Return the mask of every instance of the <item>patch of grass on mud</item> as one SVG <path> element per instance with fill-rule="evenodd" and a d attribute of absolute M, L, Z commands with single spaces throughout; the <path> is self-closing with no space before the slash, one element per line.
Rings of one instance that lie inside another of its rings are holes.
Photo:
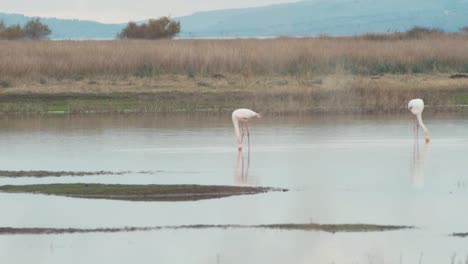
<path fill-rule="evenodd" d="M 410 229 L 415 227 L 409 226 L 405 226 L 383 225 L 361 224 L 321 224 L 310 223 L 306 224 L 281 224 L 261 225 L 256 227 L 274 229 L 292 230 L 296 230 L 313 231 L 311 230 L 323 231 L 332 233 L 341 232 L 368 232 L 385 231 L 405 229 Z"/>
<path fill-rule="evenodd" d="M 451 236 L 456 237 L 458 237 L 463 238 L 468 237 L 468 233 L 452 233 Z"/>
<path fill-rule="evenodd" d="M 41 170 L 35 171 L 16 171 L 0 170 L 0 177 L 9 177 L 13 178 L 24 177 L 50 177 L 73 176 L 83 176 L 114 175 L 121 175 L 129 172 L 122 171 L 118 172 L 106 171 L 87 171 L 89 172 L 83 171 L 45 171 Z"/>
<path fill-rule="evenodd" d="M 193 201 L 205 199 L 221 198 L 236 195 L 242 195 L 262 193 L 270 191 L 280 191 L 277 189 L 262 187 L 248 187 L 226 186 L 190 185 L 131 185 L 109 184 L 45 184 L 43 185 L 8 185 L 0 186 L 0 191 L 10 193 L 28 193 L 52 195 L 80 198 L 124 200 L 131 201 Z"/>
<path fill-rule="evenodd" d="M 171 226 L 139 227 L 107 228 L 86 229 L 72 228 L 22 228 L 0 227 L 0 235 L 15 234 L 62 234 L 85 233 L 106 233 L 125 232 L 146 231 L 150 231 L 166 229 L 172 229 L 176 230 L 181 229 L 250 229 L 257 228 L 291 230 L 314 231 L 321 231 L 334 233 L 339 232 L 377 232 L 415 228 L 410 226 L 396 226 L 384 225 L 362 224 L 314 224 L 316 223 L 298 224 L 290 223 L 288 224 L 253 225 L 193 225 Z"/>

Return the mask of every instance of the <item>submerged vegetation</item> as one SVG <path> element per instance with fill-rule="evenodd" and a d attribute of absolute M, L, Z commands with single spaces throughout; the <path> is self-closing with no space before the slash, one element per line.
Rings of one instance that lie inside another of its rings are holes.
<path fill-rule="evenodd" d="M 252 229 L 257 228 L 270 229 L 291 230 L 314 231 L 320 231 L 333 233 L 342 232 L 376 232 L 396 230 L 407 229 L 411 229 L 415 227 L 409 226 L 375 225 L 371 224 L 317 224 L 313 223 L 299 224 L 290 223 L 288 224 L 253 225 L 193 225 L 171 226 L 141 227 L 106 228 L 87 229 L 73 228 L 22 228 L 0 227 L 0 235 L 13 234 L 62 234 L 85 233 L 106 233 L 125 232 L 148 231 L 167 229 Z"/>
<path fill-rule="evenodd" d="M 226 186 L 190 185 L 132 185 L 110 184 L 44 184 L 42 185 L 8 185 L 0 186 L 0 191 L 8 193 L 28 193 L 52 195 L 80 198 L 124 200 L 131 201 L 192 201 L 227 197 L 235 195 L 245 195 L 261 193 L 272 191 L 280 191 L 280 189 L 276 189 L 264 187 L 248 187 Z"/>

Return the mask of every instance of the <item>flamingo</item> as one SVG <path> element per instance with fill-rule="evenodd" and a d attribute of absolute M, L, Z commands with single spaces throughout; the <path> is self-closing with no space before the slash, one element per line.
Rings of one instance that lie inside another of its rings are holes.
<path fill-rule="evenodd" d="M 427 129 L 422 120 L 422 114 L 424 107 L 424 103 L 422 99 L 416 98 L 418 99 L 413 99 L 409 101 L 408 105 L 408 109 L 415 115 L 416 115 L 416 138 L 418 134 L 419 125 L 423 128 L 425 136 L 425 139 L 426 143 L 430 143 L 430 138 L 428 129 Z"/>
<path fill-rule="evenodd" d="M 238 109 L 232 112 L 232 120 L 234 127 L 237 139 L 238 146 L 238 150 L 241 151 L 242 149 L 242 144 L 244 136 L 244 126 L 247 132 L 249 151 L 250 149 L 250 137 L 249 133 L 248 122 L 254 118 L 261 118 L 261 115 L 249 109 L 247 109 L 241 108 L 243 109 Z M 239 122 L 242 126 L 242 137 L 241 137 L 239 129 Z"/>

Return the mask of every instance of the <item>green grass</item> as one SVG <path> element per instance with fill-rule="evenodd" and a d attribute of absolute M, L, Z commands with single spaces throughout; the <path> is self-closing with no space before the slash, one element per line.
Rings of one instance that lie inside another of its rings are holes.
<path fill-rule="evenodd" d="M 462 104 L 467 105 L 468 103 L 468 92 L 466 93 L 454 95 L 452 99 L 455 104 Z"/>
<path fill-rule="evenodd" d="M 468 105 L 468 93 L 461 91 L 449 91 L 439 90 L 429 91 L 409 90 L 405 92 L 397 90 L 362 88 L 355 88 L 332 91 L 315 91 L 307 93 L 293 93 L 287 92 L 265 93 L 244 91 L 240 92 L 231 91 L 221 92 L 163 92 L 151 94 L 144 94 L 127 96 L 118 94 L 108 95 L 106 99 L 90 98 L 86 96 L 70 99 L 42 98 L 25 100 L 20 98 L 4 100 L 0 100 L 0 113 L 6 114 L 19 113 L 35 113 L 39 114 L 56 113 L 104 113 L 153 112 L 161 113 L 186 111 L 191 112 L 201 111 L 218 112 L 228 112 L 242 105 L 255 109 L 262 113 L 282 114 L 287 113 L 397 113 L 407 111 L 406 103 L 409 98 L 423 97 L 426 104 L 426 112 L 464 111 L 456 105 Z"/>
<path fill-rule="evenodd" d="M 8 185 L 0 186 L 0 191 L 8 193 L 27 193 L 53 195 L 79 198 L 102 199 L 109 199 L 135 201 L 188 201 L 226 197 L 236 195 L 255 194 L 275 190 L 271 188 L 257 187 L 218 186 L 192 185 L 131 185 L 109 184 L 46 184 L 42 185 Z"/>

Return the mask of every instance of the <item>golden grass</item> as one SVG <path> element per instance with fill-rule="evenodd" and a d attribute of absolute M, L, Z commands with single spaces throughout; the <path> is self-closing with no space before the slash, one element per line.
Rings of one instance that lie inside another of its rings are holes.
<path fill-rule="evenodd" d="M 314 112 L 348 112 L 357 113 L 406 111 L 406 104 L 409 99 L 422 96 L 428 107 L 426 111 L 454 110 L 455 106 L 468 104 L 468 79 L 450 79 L 449 74 L 456 72 L 468 72 L 468 35 L 444 34 L 431 34 L 417 38 L 403 38 L 399 36 L 373 36 L 259 39 L 209 40 L 105 41 L 0 41 L 0 113 L 31 113 L 63 112 L 70 113 L 97 112 L 117 112 L 230 111 L 241 106 L 255 109 L 263 113 Z"/>
<path fill-rule="evenodd" d="M 262 75 L 317 75 L 341 73 L 363 74 L 406 73 L 423 73 L 468 71 L 468 35 L 442 34 L 415 39 L 375 40 L 363 37 L 336 37 L 257 39 L 208 40 L 105 41 L 0 41 L 0 78 L 24 79 L 51 78 L 73 78 L 79 80 L 85 76 L 118 75 L 153 76 L 158 74 L 211 75 L 216 73 L 227 74 L 238 74 L 243 76 Z"/>
<path fill-rule="evenodd" d="M 163 92 L 200 92 L 220 93 L 233 92 L 249 92 L 257 94 L 274 94 L 283 93 L 300 94 L 312 92 L 332 91 L 343 91 L 360 89 L 371 90 L 417 91 L 422 90 L 430 91 L 441 90 L 450 91 L 468 88 L 468 78 L 452 79 L 446 74 L 398 74 L 375 76 L 370 76 L 347 74 L 339 74 L 300 76 L 291 76 L 287 75 L 281 76 L 256 76 L 226 75 L 222 78 L 218 78 L 198 76 L 193 78 L 183 75 L 159 75 L 155 77 L 117 76 L 102 76 L 86 77 L 80 80 L 66 79 L 47 79 L 45 85 L 35 80 L 16 80 L 11 87 L 3 88 L 1 94 L 5 95 L 20 94 L 32 94 L 36 93 L 52 95 L 57 94 L 112 94 L 116 93 L 137 94 L 147 94 Z"/>

